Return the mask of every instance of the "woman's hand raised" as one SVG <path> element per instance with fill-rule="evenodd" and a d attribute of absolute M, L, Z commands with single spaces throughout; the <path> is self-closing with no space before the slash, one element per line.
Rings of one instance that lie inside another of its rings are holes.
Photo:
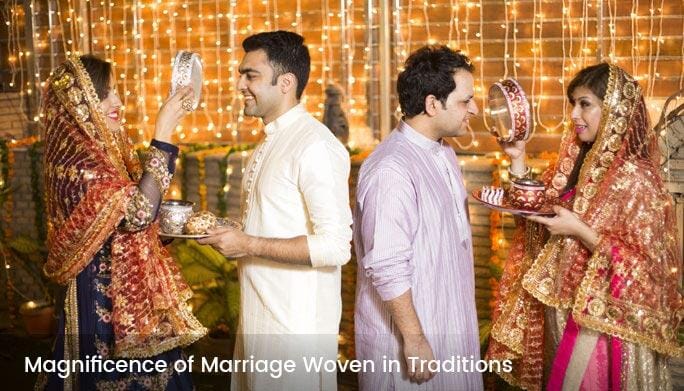
<path fill-rule="evenodd" d="M 510 169 L 511 172 L 523 175 L 526 171 L 525 160 L 526 156 L 525 149 L 527 141 L 519 141 L 509 142 L 498 140 L 496 140 L 506 155 L 508 155 L 511 160 L 511 164 Z"/>
<path fill-rule="evenodd" d="M 525 155 L 526 141 L 518 141 L 508 142 L 498 139 L 497 141 L 506 155 L 508 155 L 512 160 L 516 160 L 520 158 L 524 159 Z"/>
<path fill-rule="evenodd" d="M 173 132 L 181 118 L 188 114 L 191 110 L 186 110 L 188 103 L 182 103 L 186 100 L 190 100 L 194 95 L 192 87 L 187 86 L 178 90 L 172 95 L 169 96 L 161 107 L 157 116 L 155 127 L 155 139 L 165 142 L 170 143 Z"/>

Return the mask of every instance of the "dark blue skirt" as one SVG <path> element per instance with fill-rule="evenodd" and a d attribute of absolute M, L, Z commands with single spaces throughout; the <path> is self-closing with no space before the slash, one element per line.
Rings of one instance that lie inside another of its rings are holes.
<path fill-rule="evenodd" d="M 103 360 L 111 359 L 114 351 L 114 338 L 112 320 L 112 301 L 108 294 L 111 277 L 111 253 L 110 244 L 108 241 L 90 263 L 77 277 L 78 320 L 79 332 L 79 359 L 84 360 L 89 356 L 101 356 Z M 174 369 L 174 362 L 186 359 L 181 349 L 177 348 L 152 357 L 139 360 L 165 361 L 167 370 L 159 372 L 97 372 L 79 373 L 76 380 L 72 374 L 71 382 L 77 382 L 79 390 L 193 390 L 191 375 L 188 371 L 178 372 Z M 64 356 L 65 322 L 64 310 L 59 319 L 59 328 L 52 356 L 54 360 L 62 360 Z M 50 373 L 37 388 L 44 388 L 48 390 L 63 390 L 66 382 L 56 373 Z"/>

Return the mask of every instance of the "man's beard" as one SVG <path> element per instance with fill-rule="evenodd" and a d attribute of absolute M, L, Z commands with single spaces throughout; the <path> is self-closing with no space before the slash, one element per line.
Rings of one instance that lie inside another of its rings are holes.
<path fill-rule="evenodd" d="M 258 117 L 259 112 L 258 108 L 255 104 L 251 106 L 245 106 L 243 110 L 243 112 L 245 116 Z"/>

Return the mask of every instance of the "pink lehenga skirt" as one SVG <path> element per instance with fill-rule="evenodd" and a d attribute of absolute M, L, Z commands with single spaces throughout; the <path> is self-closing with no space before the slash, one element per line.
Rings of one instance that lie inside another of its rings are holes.
<path fill-rule="evenodd" d="M 644 346 L 636 344 L 580 326 L 565 312 L 546 306 L 546 330 L 548 353 L 546 362 L 550 363 L 547 369 L 546 390 L 551 391 L 586 391 L 629 390 L 639 391 L 672 390 L 672 385 L 668 365 L 668 358 Z"/>

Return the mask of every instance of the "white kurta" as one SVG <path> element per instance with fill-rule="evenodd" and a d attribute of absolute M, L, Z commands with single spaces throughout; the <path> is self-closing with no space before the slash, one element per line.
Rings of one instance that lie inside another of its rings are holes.
<path fill-rule="evenodd" d="M 240 317 L 234 359 L 295 360 L 297 372 L 276 379 L 269 373 L 232 373 L 232 390 L 293 390 L 336 389 L 336 372 L 306 373 L 302 356 L 337 360 L 337 339 L 341 314 L 341 268 L 350 258 L 351 225 L 352 221 L 348 198 L 349 154 L 327 128 L 298 105 L 265 127 L 266 138 L 254 151 L 244 173 L 242 202 L 244 231 L 250 235 L 269 238 L 290 238 L 306 234 L 313 267 L 283 264 L 260 258 L 245 258 L 238 261 L 239 279 L 241 288 Z"/>

